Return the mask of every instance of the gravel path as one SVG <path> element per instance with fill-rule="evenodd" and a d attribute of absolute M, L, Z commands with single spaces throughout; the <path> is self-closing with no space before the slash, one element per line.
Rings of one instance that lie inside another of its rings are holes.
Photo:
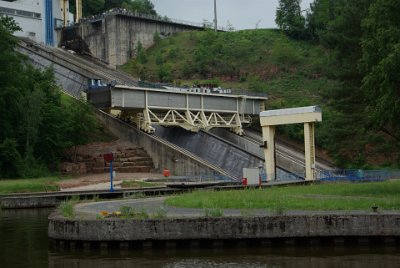
<path fill-rule="evenodd" d="M 101 190 L 110 188 L 110 173 L 101 173 L 99 174 L 91 174 L 71 179 L 62 180 L 57 184 L 61 187 L 60 191 L 68 191 L 91 190 Z M 135 180 L 158 179 L 163 178 L 163 175 L 159 173 L 116 173 L 113 183 L 117 189 L 123 180 Z"/>

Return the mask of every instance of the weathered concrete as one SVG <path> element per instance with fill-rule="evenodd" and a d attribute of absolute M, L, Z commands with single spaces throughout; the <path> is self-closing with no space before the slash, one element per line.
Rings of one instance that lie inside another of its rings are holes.
<path fill-rule="evenodd" d="M 212 163 L 228 171 L 237 178 L 241 178 L 243 168 L 254 167 L 258 167 L 262 163 L 262 159 L 253 154 L 241 149 L 233 144 L 228 143 L 208 133 L 202 131 L 195 133 L 178 128 L 166 128 L 157 126 L 154 135 L 173 143 Z"/>
<path fill-rule="evenodd" d="M 110 15 L 94 20 L 82 22 L 79 26 L 78 32 L 81 38 L 92 55 L 109 63 L 110 66 L 117 66 L 125 63 L 134 56 L 136 50 L 139 42 L 146 48 L 154 44 L 154 34 L 157 33 L 164 37 L 179 32 L 199 29 L 199 27 L 171 22 L 154 20 L 143 17 L 138 17 L 121 14 L 115 15 Z"/>
<path fill-rule="evenodd" d="M 54 207 L 58 206 L 63 201 L 69 199 L 74 196 L 76 196 L 80 199 L 93 199 L 96 197 L 105 199 L 122 198 L 130 195 L 139 193 L 148 196 L 163 195 L 183 193 L 188 191 L 188 189 L 177 189 L 162 187 L 155 187 L 147 189 L 116 189 L 112 192 L 105 190 L 101 190 L 66 192 L 40 193 L 31 194 L 33 193 L 25 194 L 13 194 L 0 196 L 0 206 L 4 209 L 20 209 L 31 208 Z"/>
<path fill-rule="evenodd" d="M 216 129 L 211 130 L 210 132 L 219 137 L 234 144 L 243 149 L 249 153 L 256 156 L 260 159 L 258 165 L 252 166 L 257 168 L 260 163 L 264 165 L 265 158 L 263 148 L 259 146 L 261 145 L 262 141 L 260 141 L 257 143 L 253 140 L 248 139 L 245 137 L 240 136 L 228 131 L 225 129 Z M 304 164 L 300 164 L 296 159 L 286 154 L 278 153 L 275 155 L 276 159 L 276 163 L 277 167 L 282 168 L 294 174 L 301 176 L 304 174 Z"/>
<path fill-rule="evenodd" d="M 156 137 L 146 134 L 133 126 L 125 123 L 114 118 L 108 114 L 101 112 L 97 112 L 97 117 L 113 134 L 122 139 L 127 140 L 139 146 L 143 147 L 153 160 L 154 166 L 156 170 L 161 170 L 165 168 L 171 169 L 172 175 L 178 175 L 197 174 L 212 173 L 217 171 L 209 163 L 196 157 L 189 152 L 167 143 Z"/>
<path fill-rule="evenodd" d="M 62 199 L 58 197 L 54 196 L 38 196 L 28 197 L 20 196 L 18 197 L 9 197 L 1 198 L 0 200 L 1 208 L 6 209 L 35 208 L 54 207 L 56 206 L 60 203 Z"/>
<path fill-rule="evenodd" d="M 51 67 L 54 71 L 57 83 L 63 90 L 76 97 L 81 97 L 80 92 L 87 88 L 87 81 L 88 77 L 97 77 L 92 73 L 83 71 L 83 70 L 67 62 L 63 62 L 52 54 L 50 50 L 47 51 L 43 48 L 32 48 L 20 46 L 18 47 L 18 51 L 25 55 L 29 57 L 33 65 L 38 68 L 43 70 Z"/>
<path fill-rule="evenodd" d="M 48 233 L 49 237 L 58 240 L 89 241 L 129 241 L 152 240 L 199 240 L 208 239 L 212 240 L 239 239 L 305 238 L 334 237 L 400 237 L 400 214 L 371 214 L 349 215 L 311 215 L 248 217 L 188 218 L 134 220 L 136 219 L 107 219 L 101 220 L 67 219 L 56 212 L 50 215 Z"/>

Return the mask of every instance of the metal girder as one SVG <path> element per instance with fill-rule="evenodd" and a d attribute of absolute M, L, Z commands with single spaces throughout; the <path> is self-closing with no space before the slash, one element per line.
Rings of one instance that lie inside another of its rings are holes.
<path fill-rule="evenodd" d="M 230 130 L 239 135 L 243 135 L 242 123 L 251 123 L 251 117 L 249 116 L 239 115 L 239 113 L 222 114 L 217 112 L 193 111 L 189 111 L 169 110 L 165 112 L 157 112 L 153 111 L 149 108 L 145 108 L 142 114 L 139 115 L 139 120 L 138 120 L 140 128 L 146 132 L 150 133 L 154 133 L 155 129 L 151 125 L 172 126 L 178 126 L 193 132 L 197 132 L 202 129 L 207 131 L 212 128 L 219 127 L 230 128 Z"/>
<path fill-rule="evenodd" d="M 264 111 L 265 105 L 266 97 L 260 97 L 241 95 L 231 95 L 219 94 L 197 93 L 182 91 L 175 91 L 160 89 L 154 89 L 117 85 L 110 88 L 111 94 L 104 97 L 110 99 L 110 105 L 113 109 L 117 109 L 121 110 L 124 116 L 128 116 L 135 121 L 138 126 L 143 130 L 149 133 L 155 132 L 154 125 L 171 126 L 178 126 L 190 131 L 196 132 L 200 130 L 208 130 L 215 127 L 221 127 L 228 128 L 235 133 L 239 135 L 243 134 L 242 125 L 252 122 L 250 115 L 258 115 L 260 111 Z"/>

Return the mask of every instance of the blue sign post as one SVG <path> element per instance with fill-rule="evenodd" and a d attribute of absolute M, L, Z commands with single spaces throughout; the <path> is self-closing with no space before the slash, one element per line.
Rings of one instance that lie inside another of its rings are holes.
<path fill-rule="evenodd" d="M 114 191 L 113 186 L 113 164 L 112 166 L 113 161 L 110 161 L 110 192 L 113 192 Z"/>
<path fill-rule="evenodd" d="M 114 158 L 113 153 L 108 153 L 110 154 L 104 154 L 104 159 L 106 162 L 110 162 L 110 192 L 113 192 L 114 191 L 113 186 L 113 165 L 112 165 Z"/>

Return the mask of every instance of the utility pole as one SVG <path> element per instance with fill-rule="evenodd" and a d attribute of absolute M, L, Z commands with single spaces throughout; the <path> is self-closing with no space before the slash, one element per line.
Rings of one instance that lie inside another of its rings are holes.
<path fill-rule="evenodd" d="M 218 29 L 217 28 L 217 9 L 216 0 L 214 0 L 214 29 L 216 33 Z"/>

